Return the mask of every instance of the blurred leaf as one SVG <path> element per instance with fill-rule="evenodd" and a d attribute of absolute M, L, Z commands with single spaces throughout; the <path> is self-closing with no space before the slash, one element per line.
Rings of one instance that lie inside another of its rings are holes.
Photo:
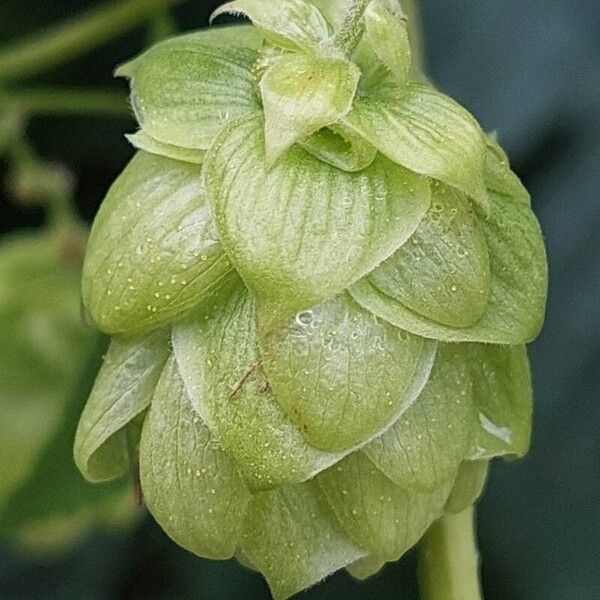
<path fill-rule="evenodd" d="M 2 368 L 0 391 L 0 438 L 3 502 L 0 511 L 0 534 L 26 545 L 49 549 L 61 548 L 90 527 L 108 521 L 113 525 L 121 521 L 127 511 L 122 510 L 123 486 L 101 489 L 87 484 L 76 470 L 72 457 L 72 441 L 84 396 L 88 391 L 106 342 L 83 325 L 79 311 L 79 277 L 77 269 L 69 266 L 69 255 L 59 239 L 49 234 L 36 234 L 13 239 L 0 246 L 0 361 Z"/>
<path fill-rule="evenodd" d="M 29 524 L 47 520 L 51 523 L 55 519 L 63 517 L 72 517 L 75 527 L 83 512 L 90 511 L 94 514 L 102 514 L 108 505 L 114 503 L 116 495 L 122 494 L 125 488 L 123 482 L 101 486 L 92 485 L 85 481 L 75 466 L 72 457 L 72 442 L 85 396 L 89 391 L 94 376 L 98 369 L 105 344 L 104 340 L 97 339 L 90 349 L 84 351 L 80 347 L 79 351 L 87 359 L 88 365 L 80 372 L 78 382 L 71 386 L 67 404 L 60 423 L 54 430 L 36 460 L 35 466 L 21 486 L 12 494 L 0 516 L 0 532 L 11 537 L 18 537 L 21 528 L 27 529 Z"/>
<path fill-rule="evenodd" d="M 85 350 L 95 335 L 81 324 L 79 311 L 79 272 L 65 264 L 58 245 L 52 237 L 39 235 L 6 238 L 0 246 L 0 506 L 32 470 L 37 455 L 58 424 L 65 408 L 70 388 L 85 360 Z"/>

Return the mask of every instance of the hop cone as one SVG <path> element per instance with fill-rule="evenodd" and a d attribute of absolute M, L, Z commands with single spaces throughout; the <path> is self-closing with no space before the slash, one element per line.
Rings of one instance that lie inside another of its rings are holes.
<path fill-rule="evenodd" d="M 74 453 L 81 471 L 92 481 L 108 480 L 126 473 L 131 449 L 138 444 L 142 494 L 152 515 L 176 542 L 200 556 L 223 559 L 233 556 L 264 574 L 276 598 L 285 598 L 343 567 L 363 578 L 404 554 L 445 511 L 462 511 L 478 498 L 490 457 L 526 453 L 531 427 L 531 386 L 525 344 L 538 334 L 543 320 L 547 278 L 543 240 L 526 191 L 512 172 L 501 149 L 462 107 L 419 79 L 411 64 L 406 20 L 393 3 L 374 0 L 364 14 L 364 32 L 357 49 L 345 40 L 343 15 L 332 2 L 322 2 L 326 17 L 315 5 L 297 0 L 238 0 L 219 10 L 249 15 L 254 26 L 211 29 L 162 42 L 117 71 L 131 80 L 133 106 L 141 129 L 129 138 L 139 151 L 110 190 L 94 225 L 84 266 L 84 303 L 97 325 L 114 339 L 80 422 Z"/>

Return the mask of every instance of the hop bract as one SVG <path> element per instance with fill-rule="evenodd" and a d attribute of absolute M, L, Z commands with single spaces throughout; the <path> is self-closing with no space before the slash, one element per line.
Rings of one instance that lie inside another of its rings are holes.
<path fill-rule="evenodd" d="M 374 0 L 365 12 L 363 40 L 352 52 L 337 43 L 341 18 L 333 3 L 322 3 L 327 19 L 314 4 L 296 0 L 237 0 L 218 11 L 246 14 L 255 26 L 215 28 L 162 42 L 117 71 L 131 80 L 132 103 L 141 129 L 129 139 L 140 150 L 110 190 L 94 224 L 85 264 L 83 291 L 86 306 L 97 325 L 114 339 L 81 420 L 75 446 L 76 460 L 85 477 L 99 481 L 123 475 L 129 467 L 128 437 L 141 428 L 139 463 L 144 501 L 162 528 L 178 543 L 201 556 L 218 559 L 234 556 L 265 575 L 276 598 L 285 598 L 343 567 L 364 578 L 409 550 L 444 511 L 462 511 L 478 497 L 490 457 L 526 453 L 531 427 L 531 386 L 525 345 L 539 333 L 543 318 L 547 280 L 544 244 L 527 195 L 497 143 L 486 135 L 468 112 L 431 86 L 420 82 L 411 64 L 406 20 L 394 3 Z"/>

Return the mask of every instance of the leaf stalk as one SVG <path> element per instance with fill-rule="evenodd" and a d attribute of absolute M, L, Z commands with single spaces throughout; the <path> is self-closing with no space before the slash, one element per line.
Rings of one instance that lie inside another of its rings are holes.
<path fill-rule="evenodd" d="M 21 40 L 17 40 L 0 51 L 0 82 L 4 83 L 36 75 L 64 62 L 74 59 L 102 44 L 114 39 L 133 28 L 140 23 L 152 20 L 157 13 L 184 0 L 114 0 L 109 4 L 104 5 Z"/>
<path fill-rule="evenodd" d="M 458 514 L 448 514 L 432 525 L 419 544 L 418 576 L 421 600 L 482 600 L 479 578 L 479 556 L 476 545 L 475 522 L 474 510 L 472 507 Z"/>
<path fill-rule="evenodd" d="M 74 88 L 62 88 L 58 89 L 41 87 L 7 92 L 4 97 L 8 103 L 13 105 L 18 113 L 27 117 L 34 115 L 87 115 L 117 117 L 131 117 L 131 111 L 125 94 L 117 91 Z"/>

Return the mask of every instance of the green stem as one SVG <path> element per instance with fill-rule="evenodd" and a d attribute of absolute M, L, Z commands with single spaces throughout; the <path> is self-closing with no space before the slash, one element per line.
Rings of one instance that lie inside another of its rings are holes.
<path fill-rule="evenodd" d="M 482 600 L 478 572 L 479 558 L 476 546 L 474 510 L 472 507 L 460 513 L 446 515 L 434 524 L 425 535 L 419 545 L 419 557 L 418 574 L 421 600 Z"/>
<path fill-rule="evenodd" d="M 342 49 L 347 56 L 350 56 L 359 42 L 364 30 L 365 25 L 363 16 L 365 11 L 371 0 L 351 0 L 350 5 L 345 18 L 336 36 L 334 41 L 337 46 Z"/>
<path fill-rule="evenodd" d="M 6 101 L 14 106 L 19 113 L 27 116 L 32 115 L 81 114 L 101 116 L 111 116 L 128 117 L 132 115 L 125 93 L 102 90 L 71 89 L 65 88 L 56 89 L 50 88 L 36 88 L 6 92 L 5 97 Z"/>
<path fill-rule="evenodd" d="M 47 164 L 40 160 L 25 138 L 17 136 L 8 146 L 8 157 L 11 171 L 15 179 L 16 187 L 14 191 L 18 199 L 22 202 L 41 205 L 47 208 L 47 218 L 50 229 L 60 232 L 71 230 L 74 224 L 78 224 L 73 202 L 73 181 L 69 172 L 58 164 Z"/>
<path fill-rule="evenodd" d="M 178 29 L 177 24 L 171 13 L 167 8 L 165 10 L 158 12 L 154 17 L 149 26 L 149 32 L 148 39 L 149 45 L 152 45 L 177 34 Z"/>
<path fill-rule="evenodd" d="M 109 4 L 90 11 L 61 24 L 56 25 L 43 32 L 15 42 L 0 51 L 0 81 L 4 82 L 32 76 L 68 60 L 71 60 L 100 45 L 115 38 L 133 28 L 139 23 L 151 20 L 157 12 L 184 0 L 115 0 Z"/>

